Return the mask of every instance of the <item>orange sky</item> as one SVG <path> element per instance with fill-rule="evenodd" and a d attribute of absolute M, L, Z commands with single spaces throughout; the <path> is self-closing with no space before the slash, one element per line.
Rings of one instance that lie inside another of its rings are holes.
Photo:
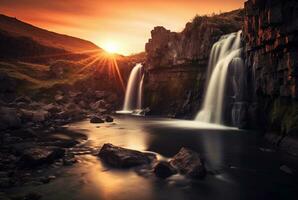
<path fill-rule="evenodd" d="M 173 31 L 181 31 L 184 27 L 187 21 L 189 21 L 197 14 L 207 14 L 223 12 L 243 7 L 244 0 L 150 0 L 57 0 L 0 0 L 0 13 L 12 16 L 35 25 L 55 32 L 67 34 L 89 40 L 101 47 L 105 47 L 110 42 L 117 44 L 119 53 L 127 55 L 133 53 L 144 51 L 144 46 L 150 36 L 150 32 L 154 26 L 161 25 Z"/>

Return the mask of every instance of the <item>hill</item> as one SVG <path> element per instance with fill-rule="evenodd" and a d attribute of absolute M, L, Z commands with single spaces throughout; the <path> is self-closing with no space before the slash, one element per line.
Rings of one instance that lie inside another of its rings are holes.
<path fill-rule="evenodd" d="M 73 52 L 77 52 L 97 50 L 102 50 L 98 47 L 96 45 L 89 41 L 66 35 L 60 34 L 43 29 L 24 22 L 17 19 L 0 14 L 0 31 L 5 32 L 12 37 L 25 37 L 30 38 L 35 41 L 42 45 L 54 48 L 62 49 L 66 51 Z"/>

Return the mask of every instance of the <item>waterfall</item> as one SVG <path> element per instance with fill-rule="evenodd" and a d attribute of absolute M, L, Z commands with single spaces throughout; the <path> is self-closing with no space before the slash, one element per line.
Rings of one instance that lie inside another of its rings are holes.
<path fill-rule="evenodd" d="M 141 110 L 142 106 L 142 98 L 143 82 L 144 76 L 143 72 L 143 68 L 142 64 L 136 64 L 136 65 L 131 72 L 129 77 L 127 87 L 126 89 L 124 102 L 123 109 L 123 110 L 119 112 L 131 112 L 135 110 Z"/>
<path fill-rule="evenodd" d="M 202 109 L 198 113 L 196 117 L 196 121 L 202 121 L 206 122 L 219 124 L 223 124 L 223 115 L 225 95 L 225 91 L 228 72 L 229 67 L 231 64 L 236 65 L 238 64 L 243 66 L 241 56 L 241 31 L 227 35 L 221 37 L 219 41 L 214 44 L 211 51 L 208 66 L 206 86 L 207 86 L 202 106 Z"/>

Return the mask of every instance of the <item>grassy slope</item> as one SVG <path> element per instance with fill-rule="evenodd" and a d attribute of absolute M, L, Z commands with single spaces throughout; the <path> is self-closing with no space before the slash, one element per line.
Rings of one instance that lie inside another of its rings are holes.
<path fill-rule="evenodd" d="M 21 21 L 14 18 L 3 15 L 0 14 L 0 29 L 9 33 L 13 36 L 20 37 L 20 36 L 29 37 L 41 44 L 46 46 L 64 49 L 64 50 L 74 52 L 78 52 L 92 50 L 101 50 L 96 45 L 88 41 L 81 39 L 61 34 L 56 33 L 43 29 L 39 28 L 27 23 Z"/>
<path fill-rule="evenodd" d="M 23 62 L 17 61 L 12 62 L 0 62 L 0 73 L 4 73 L 13 78 L 21 82 L 23 84 L 19 84 L 19 88 L 17 88 L 20 93 L 25 93 L 34 90 L 38 89 L 49 88 L 57 84 L 71 84 L 85 77 L 89 74 L 80 73 L 72 70 L 67 73 L 65 78 L 61 79 L 49 78 L 50 70 L 50 65 L 43 65 Z"/>

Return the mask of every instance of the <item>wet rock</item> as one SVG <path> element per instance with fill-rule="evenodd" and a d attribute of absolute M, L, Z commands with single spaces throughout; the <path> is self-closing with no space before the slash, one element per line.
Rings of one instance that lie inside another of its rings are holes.
<path fill-rule="evenodd" d="M 43 110 L 39 110 L 35 111 L 31 110 L 21 109 L 21 117 L 22 121 L 26 122 L 30 121 L 29 122 L 33 121 L 31 122 L 43 122 L 47 120 L 50 116 L 50 113 L 47 111 Z"/>
<path fill-rule="evenodd" d="M 40 110 L 33 112 L 32 120 L 35 122 L 42 122 L 48 119 L 46 118 L 50 118 L 48 117 L 50 116 L 48 111 Z"/>
<path fill-rule="evenodd" d="M 90 120 L 90 123 L 104 123 L 104 120 L 97 116 L 92 116 Z"/>
<path fill-rule="evenodd" d="M 42 195 L 39 194 L 34 192 L 30 192 L 32 193 L 29 193 L 24 196 L 20 196 L 12 197 L 11 200 L 38 200 L 42 199 Z"/>
<path fill-rule="evenodd" d="M 0 178 L 0 188 L 8 188 L 13 186 L 13 184 L 10 178 L 6 177 L 2 177 L 4 178 Z"/>
<path fill-rule="evenodd" d="M 154 172 L 156 176 L 161 178 L 165 178 L 169 177 L 174 174 L 178 172 L 176 170 L 169 162 L 163 161 L 161 161 L 157 163 L 154 167 Z"/>
<path fill-rule="evenodd" d="M 293 174 L 292 168 L 291 170 L 288 166 L 284 165 L 281 165 L 283 166 L 280 166 L 280 170 L 288 174 Z"/>
<path fill-rule="evenodd" d="M 90 107 L 91 109 L 96 111 L 96 110 L 100 109 L 105 108 L 105 106 L 106 104 L 104 100 L 100 100 L 94 103 L 90 103 Z"/>
<path fill-rule="evenodd" d="M 189 149 L 182 147 L 179 152 L 174 156 L 170 162 L 170 164 L 176 168 L 181 174 L 188 176 L 192 178 L 204 178 L 206 174 L 206 170 L 204 164 L 204 163 L 199 154 Z"/>
<path fill-rule="evenodd" d="M 57 105 L 52 104 L 48 104 L 44 106 L 43 105 L 43 109 L 51 113 L 57 113 L 61 112 L 61 108 Z"/>
<path fill-rule="evenodd" d="M 147 165 L 151 163 L 152 161 L 156 159 L 156 157 L 154 154 L 144 153 L 139 151 L 133 150 L 128 149 L 112 145 L 113 144 L 104 144 L 100 151 L 98 155 L 104 162 L 112 166 L 113 167 L 121 168 L 125 168 L 132 167 L 140 165 Z"/>
<path fill-rule="evenodd" d="M 15 99 L 15 103 L 23 103 L 30 104 L 31 103 L 31 99 L 29 97 L 25 96 L 21 96 Z"/>
<path fill-rule="evenodd" d="M 56 102 L 62 102 L 64 100 L 64 96 L 60 94 L 57 94 L 57 96 L 56 94 L 54 98 Z"/>
<path fill-rule="evenodd" d="M 55 177 L 57 176 L 52 176 L 54 175 L 50 176 L 47 176 L 40 178 L 40 181 L 45 184 L 49 183 L 57 178 Z"/>
<path fill-rule="evenodd" d="M 107 97 L 107 101 L 110 103 L 114 103 L 118 100 L 118 96 L 116 94 L 112 93 L 108 95 L 110 96 Z"/>
<path fill-rule="evenodd" d="M 65 150 L 61 148 L 57 148 L 53 147 L 54 148 L 44 147 L 34 147 L 36 148 L 31 148 L 24 151 L 19 161 L 19 165 L 23 168 L 40 166 L 41 165 L 53 163 L 54 161 L 63 157 L 65 153 Z"/>
<path fill-rule="evenodd" d="M 101 99 L 105 98 L 107 95 L 108 94 L 104 91 L 95 91 L 95 94 L 96 98 Z"/>
<path fill-rule="evenodd" d="M 66 166 L 70 166 L 78 162 L 78 160 L 74 157 L 67 157 L 69 158 L 64 158 L 63 161 L 63 165 Z"/>
<path fill-rule="evenodd" d="M 108 122 L 113 122 L 115 120 L 110 116 L 106 116 L 105 121 Z"/>
<path fill-rule="evenodd" d="M 17 128 L 21 126 L 21 121 L 19 117 L 16 109 L 5 107 L 0 107 L 0 130 L 2 130 L 8 128 Z"/>

